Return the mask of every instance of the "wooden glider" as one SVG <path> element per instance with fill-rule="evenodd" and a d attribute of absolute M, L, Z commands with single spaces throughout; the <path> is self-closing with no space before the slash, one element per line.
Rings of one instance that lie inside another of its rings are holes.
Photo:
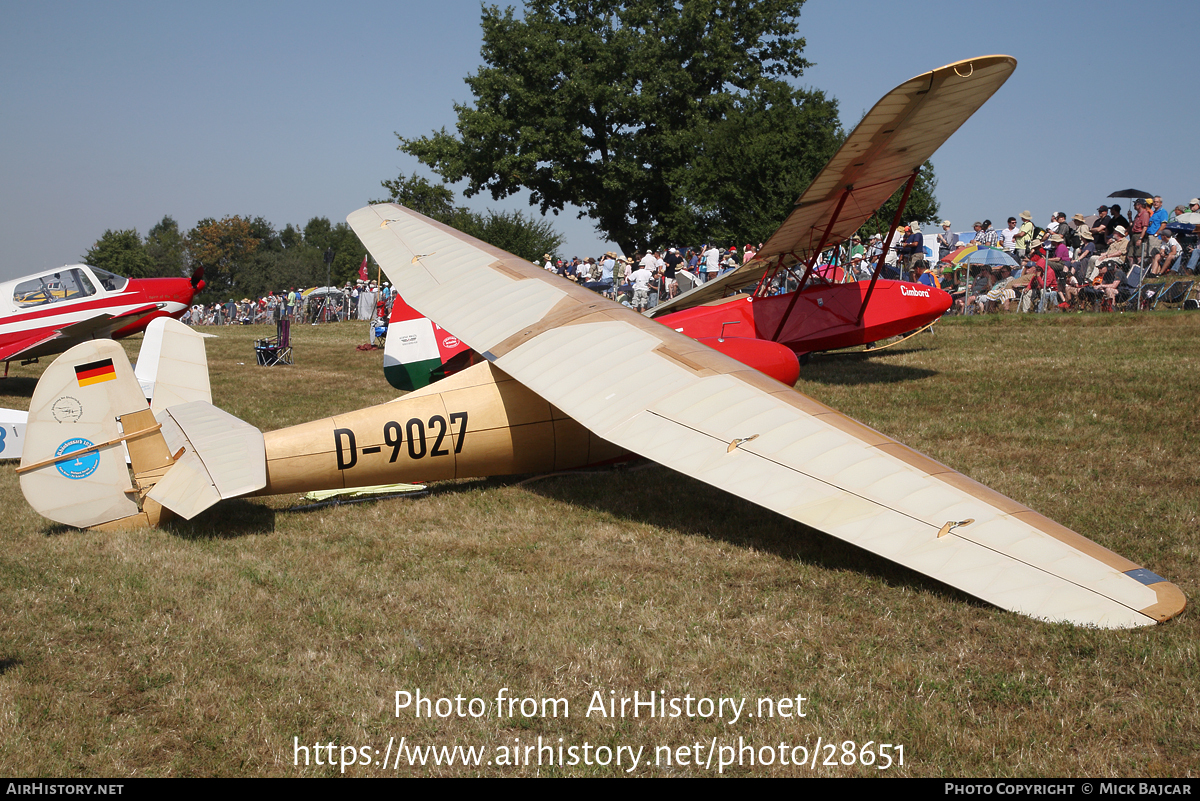
<path fill-rule="evenodd" d="M 1187 600 L 1175 585 L 1023 506 L 714 349 L 520 259 L 397 205 L 376 205 L 352 213 L 347 220 L 411 307 L 459 338 L 486 360 L 392 402 L 264 434 L 200 401 L 167 407 L 156 415 L 148 409 L 122 351 L 110 343 L 83 343 L 48 368 L 33 395 L 23 465 L 51 461 L 21 474 L 22 491 L 35 509 L 52 519 L 82 527 L 158 522 L 168 510 L 187 517 L 225 497 L 566 469 L 640 454 L 1000 606 L 1035 618 L 1109 628 L 1146 626 L 1179 614 Z M 133 477 L 115 457 L 116 445 L 67 461 L 55 457 L 134 433 L 129 439 Z M 963 75 L 985 74 L 989 59 L 980 59 Z"/>
<path fill-rule="evenodd" d="M 911 180 L 927 159 L 1001 87 L 1016 67 L 1016 60 L 1008 55 L 990 55 L 957 62 L 917 76 L 895 88 L 877 103 L 848 136 L 843 145 L 796 202 L 795 209 L 751 261 L 725 275 L 655 307 L 649 314 L 656 317 L 721 299 L 730 291 L 762 279 L 766 271 L 806 262 L 827 244 L 836 244 L 850 237 L 902 186 Z"/>

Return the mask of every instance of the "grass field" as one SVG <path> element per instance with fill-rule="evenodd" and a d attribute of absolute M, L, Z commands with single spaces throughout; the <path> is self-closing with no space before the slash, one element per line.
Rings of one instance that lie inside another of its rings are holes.
<path fill-rule="evenodd" d="M 12 463 L 2 464 L 0 483 L 6 517 L 0 550 L 0 766 L 11 776 L 280 776 L 341 774 L 350 775 L 715 775 L 724 756 L 726 775 L 808 775 L 1194 777 L 1199 773 L 1198 620 L 1193 610 L 1150 630 L 1101 631 L 1040 623 L 996 608 L 659 466 L 544 478 L 517 477 L 435 484 L 427 497 L 293 512 L 297 496 L 223 502 L 191 522 L 125 533 L 82 532 L 48 523 L 24 503 Z M 797 388 L 1009 495 L 1172 581 L 1196 599 L 1200 504 L 1200 314 L 1170 313 L 1004 316 L 953 319 L 891 351 L 814 357 Z M 265 431 L 386 400 L 380 353 L 354 351 L 366 332 L 346 326 L 297 329 L 294 368 L 255 367 L 251 342 L 263 329 L 222 329 L 208 344 L 215 403 Z M 680 698 L 745 699 L 740 716 L 641 717 L 602 717 L 589 702 L 633 697 Z M 396 710 L 396 692 L 485 700 L 485 714 L 441 717 Z M 420 764 L 416 746 L 483 747 L 480 765 Z M 0 383 L 0 405 L 25 409 L 42 366 L 33 365 Z M 495 710 L 500 692 L 511 698 L 566 698 L 570 710 L 544 706 Z M 758 700 L 797 698 L 770 717 Z"/>

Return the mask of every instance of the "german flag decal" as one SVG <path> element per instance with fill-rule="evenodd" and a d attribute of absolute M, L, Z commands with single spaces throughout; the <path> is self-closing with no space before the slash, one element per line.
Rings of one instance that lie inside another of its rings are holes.
<path fill-rule="evenodd" d="M 115 369 L 111 359 L 105 359 L 74 367 L 79 387 L 83 387 L 115 379 Z"/>

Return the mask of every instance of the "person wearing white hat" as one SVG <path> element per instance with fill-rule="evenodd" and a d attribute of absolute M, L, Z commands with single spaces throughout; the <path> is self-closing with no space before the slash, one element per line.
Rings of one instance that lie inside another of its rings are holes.
<path fill-rule="evenodd" d="M 959 238 L 957 234 L 951 231 L 951 221 L 947 220 L 943 220 L 941 225 L 942 230 L 937 236 L 937 240 L 939 248 L 939 262 L 943 259 L 957 247 L 959 243 Z"/>
<path fill-rule="evenodd" d="M 1035 228 L 1032 222 L 1032 216 L 1030 210 L 1025 210 L 1020 214 L 1021 222 L 1019 227 L 1019 231 L 1015 238 L 1015 257 L 1019 263 L 1026 254 L 1034 237 Z"/>
<path fill-rule="evenodd" d="M 1109 244 L 1103 255 L 1092 257 L 1089 261 L 1089 272 L 1086 278 L 1090 281 L 1098 274 L 1105 271 L 1105 262 L 1111 262 L 1124 264 L 1128 246 L 1127 231 L 1123 226 L 1117 225 L 1113 230 Z"/>

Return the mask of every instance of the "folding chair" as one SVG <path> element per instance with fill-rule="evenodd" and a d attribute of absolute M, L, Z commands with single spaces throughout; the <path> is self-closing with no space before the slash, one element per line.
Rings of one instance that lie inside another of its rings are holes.
<path fill-rule="evenodd" d="M 1172 305 L 1178 304 L 1182 304 L 1187 297 L 1190 290 L 1195 283 L 1194 281 L 1174 281 L 1168 285 L 1164 284 L 1162 289 L 1157 293 L 1151 310 L 1157 309 L 1160 303 L 1164 303 Z"/>
<path fill-rule="evenodd" d="M 261 366 L 294 365 L 292 347 L 290 341 L 290 319 L 284 317 L 277 322 L 277 336 L 272 339 L 264 339 L 255 341 L 256 361 Z"/>
<path fill-rule="evenodd" d="M 1118 288 L 1115 306 L 1119 311 L 1136 311 L 1144 307 L 1142 299 L 1143 286 L 1147 272 L 1139 265 L 1135 265 L 1130 271 L 1125 281 Z"/>

